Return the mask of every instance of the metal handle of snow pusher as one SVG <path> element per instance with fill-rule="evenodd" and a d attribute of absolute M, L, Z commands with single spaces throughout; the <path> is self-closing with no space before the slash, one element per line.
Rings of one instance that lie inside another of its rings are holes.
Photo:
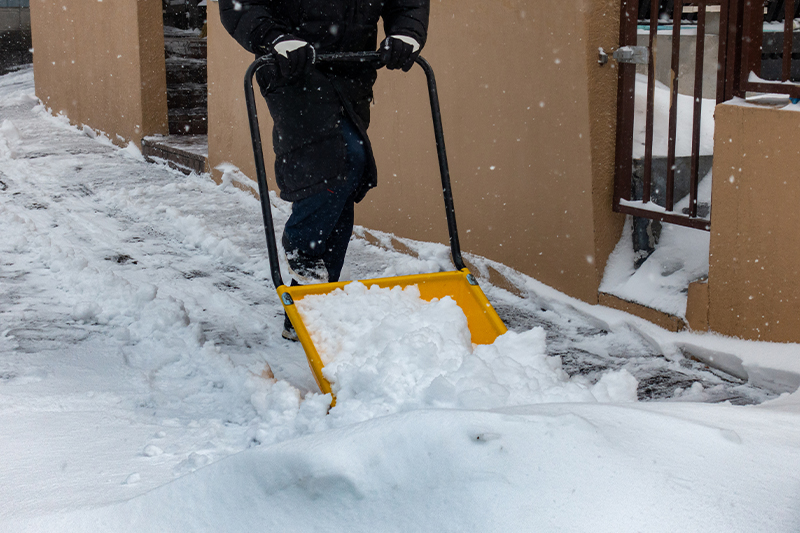
<path fill-rule="evenodd" d="M 260 56 L 248 67 L 245 78 L 245 95 L 256 169 L 258 186 L 268 248 L 268 253 L 273 281 L 276 289 L 284 284 L 282 278 L 279 265 L 277 243 L 269 198 L 262 144 L 258 120 L 253 83 L 253 79 L 257 70 L 265 66 L 274 64 L 275 60 L 271 55 Z M 432 67 L 423 57 L 417 57 L 416 62 L 421 67 L 426 75 L 444 198 L 452 259 L 457 269 L 462 271 L 465 267 L 461 253 L 456 223 L 454 206 L 443 132 L 437 87 Z M 316 63 L 345 62 L 357 62 L 368 63 L 382 66 L 379 52 L 342 52 L 344 53 L 319 54 L 316 59 Z"/>

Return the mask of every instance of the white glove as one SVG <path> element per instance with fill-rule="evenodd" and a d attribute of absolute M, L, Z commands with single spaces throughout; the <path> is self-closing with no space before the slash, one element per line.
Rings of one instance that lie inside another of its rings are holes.
<path fill-rule="evenodd" d="M 420 48 L 420 46 L 417 40 L 411 37 L 402 35 L 392 35 L 391 37 L 402 41 L 412 46 L 412 53 L 416 53 Z"/>
<path fill-rule="evenodd" d="M 304 47 L 308 44 L 306 41 L 298 40 L 287 40 L 277 43 L 274 47 L 275 52 L 287 59 L 289 53 L 298 49 Z"/>
<path fill-rule="evenodd" d="M 411 37 L 403 35 L 391 35 L 382 42 L 379 50 L 382 63 L 390 70 L 401 69 L 407 73 L 414 64 L 419 53 L 421 46 L 417 40 Z"/>
<path fill-rule="evenodd" d="M 275 54 L 281 76 L 287 79 L 293 79 L 310 71 L 316 61 L 316 50 L 307 42 L 290 35 L 282 35 L 272 42 L 272 48 Z"/>

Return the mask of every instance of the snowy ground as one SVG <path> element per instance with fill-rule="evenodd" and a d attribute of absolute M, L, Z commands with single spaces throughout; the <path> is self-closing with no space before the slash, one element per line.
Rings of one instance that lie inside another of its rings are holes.
<path fill-rule="evenodd" d="M 324 528 L 337 531 L 747 531 L 792 532 L 800 530 L 800 354 L 797 346 L 746 342 L 709 335 L 671 334 L 626 314 L 580 303 L 504 266 L 479 257 L 467 256 L 489 298 L 513 333 L 489 352 L 466 354 L 437 381 L 429 365 L 409 389 L 379 387 L 387 369 L 367 380 L 366 365 L 353 369 L 350 393 L 326 416 L 328 398 L 317 393 L 301 347 L 281 340 L 281 308 L 271 285 L 258 204 L 252 196 L 230 185 L 235 173 L 220 187 L 204 176 L 187 176 L 144 162 L 135 149 L 117 149 L 108 140 L 49 115 L 34 97 L 31 70 L 0 77 L 0 448 L 0 531 L 309 531 Z M 348 254 L 349 276 L 356 279 L 450 269 L 447 247 L 359 229 Z M 737 379 L 685 358 L 684 352 L 713 357 L 749 381 Z M 285 221 L 288 205 L 273 199 L 278 227 Z"/>

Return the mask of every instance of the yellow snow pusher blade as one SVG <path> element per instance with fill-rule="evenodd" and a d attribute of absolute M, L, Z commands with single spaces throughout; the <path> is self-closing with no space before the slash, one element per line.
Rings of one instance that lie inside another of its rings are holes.
<path fill-rule="evenodd" d="M 376 285 L 382 288 L 417 286 L 422 300 L 429 301 L 449 296 L 459 305 L 466 317 L 473 344 L 490 344 L 507 330 L 503 323 L 470 272 L 465 268 L 460 271 L 360 280 L 367 288 Z M 327 294 L 337 289 L 342 288 L 352 282 L 340 282 L 301 286 L 280 286 L 278 291 L 285 310 L 295 328 L 298 338 L 304 349 L 310 366 L 320 390 L 324 393 L 333 393 L 330 384 L 323 375 L 324 363 L 295 304 L 306 296 Z"/>
<path fill-rule="evenodd" d="M 380 288 L 385 288 L 417 286 L 422 299 L 428 301 L 438 298 L 451 297 L 463 311 L 466 316 L 473 344 L 492 344 L 499 335 L 506 333 L 506 328 L 478 285 L 474 277 L 465 266 L 460 249 L 438 97 L 434 74 L 430 64 L 421 57 L 417 57 L 416 62 L 426 74 L 449 235 L 451 255 L 457 271 L 365 280 L 360 282 L 368 287 L 376 285 Z M 282 280 L 276 236 L 273 222 L 253 85 L 253 79 L 257 70 L 263 67 L 274 67 L 275 61 L 271 54 L 260 57 L 249 66 L 245 78 L 245 94 L 258 184 L 264 222 L 272 279 L 286 311 L 303 346 L 316 380 L 323 393 L 332 393 L 330 384 L 323 375 L 323 361 L 295 304 L 307 296 L 327 294 L 351 282 L 342 282 L 290 287 L 285 285 Z M 317 54 L 315 64 L 346 63 L 360 63 L 370 65 L 377 69 L 382 67 L 379 52 L 347 52 L 330 54 Z"/>

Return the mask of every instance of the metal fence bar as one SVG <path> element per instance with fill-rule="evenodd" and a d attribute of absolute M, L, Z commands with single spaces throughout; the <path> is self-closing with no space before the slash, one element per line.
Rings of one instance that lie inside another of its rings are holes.
<path fill-rule="evenodd" d="M 793 45 L 793 33 L 795 6 L 794 0 L 785 0 L 784 40 L 783 45 L 782 81 L 789 81 L 791 76 L 792 55 Z"/>
<path fill-rule="evenodd" d="M 616 136 L 616 175 L 614 191 L 614 206 L 618 206 L 621 199 L 630 199 L 632 188 L 631 184 L 633 159 L 631 142 L 634 132 L 635 100 L 635 85 L 636 65 L 621 63 L 618 66 L 618 85 L 617 104 L 618 116 Z M 621 47 L 636 45 L 637 35 L 638 5 L 637 0 L 622 0 L 620 7 L 620 33 L 619 42 Z"/>
<path fill-rule="evenodd" d="M 717 77 L 716 104 L 721 103 L 734 98 L 735 79 L 734 74 L 735 70 L 736 46 L 736 17 L 738 12 L 735 1 L 729 0 L 721 0 L 719 39 L 718 64 L 722 70 Z"/>
<path fill-rule="evenodd" d="M 716 93 L 717 104 L 721 102 L 720 97 L 725 93 L 726 87 L 726 77 L 723 73 L 725 72 L 726 60 L 725 52 L 727 48 L 728 36 L 728 25 L 725 24 L 729 9 L 727 0 L 721 0 L 720 5 L 719 44 L 718 49 L 718 66 L 719 70 L 717 78 Z"/>
<path fill-rule="evenodd" d="M 784 0 L 770 3 L 768 13 L 764 15 L 764 2 L 759 0 L 731 0 L 732 5 L 736 5 L 739 12 L 736 38 L 737 44 L 735 74 L 735 87 L 733 92 L 735 96 L 744 97 L 750 92 L 785 94 L 793 98 L 800 98 L 800 83 L 786 83 L 791 77 L 793 42 L 793 21 L 799 10 L 800 6 L 795 0 Z M 782 16 L 784 21 L 781 77 L 782 81 L 750 81 L 751 72 L 761 77 L 763 26 L 764 21 L 778 21 Z"/>
<path fill-rule="evenodd" d="M 650 201 L 651 195 L 653 150 L 654 128 L 655 68 L 655 49 L 656 43 L 658 22 L 659 0 L 651 0 L 651 18 L 649 38 L 648 84 L 647 89 L 646 124 L 645 139 L 645 153 L 642 200 L 645 204 Z"/>
<path fill-rule="evenodd" d="M 675 0 L 673 20 L 673 31 L 671 73 L 671 94 L 669 116 L 668 153 L 666 184 L 666 211 L 673 211 L 674 207 L 674 187 L 677 133 L 677 108 L 679 76 L 678 76 L 680 60 L 680 35 L 683 7 L 684 3 L 683 0 Z"/>
<path fill-rule="evenodd" d="M 739 0 L 743 5 L 742 38 L 743 49 L 742 50 L 743 55 L 742 59 L 740 79 L 743 83 L 749 83 L 749 76 L 751 72 L 758 76 L 761 74 L 761 52 L 763 41 L 763 25 L 764 21 L 763 4 L 763 0 Z"/>
<path fill-rule="evenodd" d="M 743 98 L 747 91 L 748 92 L 768 93 L 777 94 L 785 94 L 792 98 L 800 98 L 800 84 L 785 84 L 777 82 L 773 83 L 763 82 L 742 82 L 740 94 Z"/>
<path fill-rule="evenodd" d="M 745 97 L 745 92 L 741 90 L 742 78 L 741 80 L 744 61 L 744 40 L 742 37 L 742 30 L 744 26 L 744 7 L 741 0 L 730 0 L 730 6 L 731 10 L 729 27 L 731 32 L 729 39 L 734 44 L 728 48 L 733 52 L 733 70 L 729 73 L 733 80 L 733 86 L 731 90 L 732 96 Z"/>
<path fill-rule="evenodd" d="M 703 71 L 707 6 L 705 0 L 698 1 L 699 10 L 698 14 L 697 43 L 695 71 L 693 127 L 690 185 L 689 191 L 690 197 L 690 217 L 697 217 L 697 194 L 698 194 L 701 121 L 703 85 Z"/>
<path fill-rule="evenodd" d="M 710 230 L 710 221 L 702 218 L 691 218 L 687 216 L 670 212 L 656 211 L 646 209 L 625 203 L 621 203 L 618 207 L 616 211 L 624 214 L 629 214 L 634 216 L 652 219 L 667 223 L 708 231 Z"/>

